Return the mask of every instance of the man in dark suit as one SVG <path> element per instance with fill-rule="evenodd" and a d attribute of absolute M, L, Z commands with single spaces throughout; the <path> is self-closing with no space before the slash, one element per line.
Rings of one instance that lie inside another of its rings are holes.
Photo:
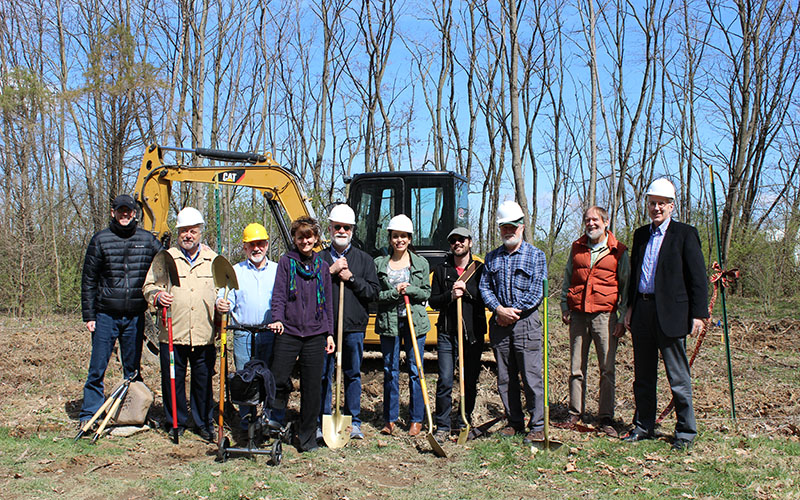
<path fill-rule="evenodd" d="M 658 355 L 661 351 L 674 400 L 677 419 L 673 449 L 685 450 L 690 448 L 697 432 L 692 399 L 691 377 L 685 347 L 685 335 L 699 333 L 703 326 L 703 319 L 708 317 L 706 270 L 698 233 L 695 227 L 669 219 L 674 209 L 675 188 L 667 178 L 659 178 L 651 184 L 646 194 L 648 213 L 653 223 L 635 230 L 631 252 L 631 276 L 625 325 L 632 333 L 634 352 L 634 393 L 636 410 L 633 431 L 623 439 L 628 443 L 653 438 L 656 415 L 656 391 Z"/>

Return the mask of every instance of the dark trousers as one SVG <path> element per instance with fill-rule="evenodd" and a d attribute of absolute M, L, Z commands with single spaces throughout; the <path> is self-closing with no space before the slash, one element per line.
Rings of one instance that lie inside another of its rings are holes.
<path fill-rule="evenodd" d="M 655 302 L 651 300 L 647 301 L 637 298 L 634 306 L 631 325 L 634 353 L 634 394 L 636 410 L 634 417 L 635 433 L 653 434 L 655 426 L 657 397 L 657 374 L 659 350 L 663 359 L 667 376 L 674 399 L 677 420 L 674 437 L 692 441 L 697 434 L 692 398 L 692 389 L 690 372 L 685 347 L 685 337 L 666 337 L 659 327 Z"/>
<path fill-rule="evenodd" d="M 438 372 L 438 379 L 436 393 L 436 425 L 438 430 L 450 431 L 451 426 L 452 390 L 454 382 L 454 372 L 458 357 L 457 332 L 449 332 L 439 331 L 437 338 Z M 479 378 L 481 366 L 481 357 L 484 346 L 483 339 L 471 345 L 462 338 L 464 353 L 464 371 L 465 387 L 464 392 L 466 417 L 471 424 L 471 414 L 474 408 L 477 394 L 477 383 Z M 457 428 L 461 428 L 463 424 L 458 416 Z"/>
<path fill-rule="evenodd" d="M 213 415 L 214 403 L 212 391 L 212 385 L 216 356 L 215 345 L 193 346 L 174 344 L 175 370 L 175 390 L 177 409 L 177 422 L 179 427 L 189 427 L 186 396 L 186 376 L 187 366 L 191 366 L 190 399 L 191 414 L 195 426 L 213 430 Z M 160 343 L 161 382 L 167 428 L 171 428 L 173 423 L 171 400 L 170 367 L 169 347 L 167 343 Z"/>
<path fill-rule="evenodd" d="M 286 406 L 293 387 L 291 377 L 292 370 L 298 360 L 300 364 L 300 391 L 301 395 L 300 424 L 298 434 L 301 450 L 306 451 L 317 447 L 316 438 L 316 431 L 321 399 L 321 381 L 324 363 L 326 340 L 326 335 L 322 334 L 308 337 L 299 337 L 283 333 L 275 338 L 271 370 L 276 382 L 276 395 L 273 407 L 277 410 L 284 410 Z"/>
<path fill-rule="evenodd" d="M 524 415 L 521 402 L 520 377 L 525 394 L 526 405 L 525 409 L 531 416 L 528 427 L 536 432 L 544 428 L 544 396 L 542 370 L 542 326 L 537 310 L 509 326 L 501 327 L 493 319 L 490 323 L 490 337 L 497 362 L 498 374 L 498 391 L 503 403 L 509 425 L 519 430 L 524 428 Z"/>
<path fill-rule="evenodd" d="M 142 351 L 144 322 L 144 314 L 129 316 L 97 313 L 95 331 L 91 333 L 92 349 L 87 378 L 84 388 L 83 406 L 79 416 L 80 420 L 86 420 L 92 417 L 102 405 L 105 399 L 104 390 L 104 376 L 116 341 L 119 340 L 124 378 L 129 377 L 134 371 L 139 370 Z M 137 378 L 141 381 L 141 374 Z"/>

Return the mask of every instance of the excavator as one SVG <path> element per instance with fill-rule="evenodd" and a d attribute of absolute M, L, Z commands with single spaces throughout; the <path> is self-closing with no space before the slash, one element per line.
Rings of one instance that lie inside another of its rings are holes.
<path fill-rule="evenodd" d="M 268 152 L 264 154 L 201 148 L 192 149 L 151 145 L 144 152 L 133 196 L 142 207 L 141 227 L 152 232 L 165 246 L 169 245 L 171 236 L 168 220 L 173 181 L 250 187 L 263 193 L 286 247 L 290 247 L 289 222 L 303 215 L 314 216 L 314 211 L 299 176 L 290 169 L 280 166 Z M 347 202 L 356 212 L 355 244 L 374 257 L 388 249 L 388 221 L 395 215 L 403 213 L 411 218 L 415 226 L 413 242 L 415 250 L 429 261 L 431 269 L 447 256 L 447 236 L 454 227 L 468 225 L 468 181 L 462 176 L 448 171 L 396 171 L 360 173 L 344 179 L 348 193 Z M 218 165 L 198 166 L 164 162 L 164 152 L 182 153 L 216 161 Z M 426 345 L 435 345 L 438 311 L 428 310 L 432 326 L 426 340 Z M 380 338 L 374 332 L 374 314 L 371 315 L 365 338 L 367 345 L 380 345 Z"/>

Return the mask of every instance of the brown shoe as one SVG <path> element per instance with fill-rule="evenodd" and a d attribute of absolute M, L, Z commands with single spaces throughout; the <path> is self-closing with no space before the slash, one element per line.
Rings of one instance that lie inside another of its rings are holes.
<path fill-rule="evenodd" d="M 418 422 L 412 422 L 410 426 L 408 434 L 412 437 L 419 435 L 422 429 L 422 424 Z"/>
<path fill-rule="evenodd" d="M 498 432 L 505 437 L 512 437 L 518 433 L 520 432 L 517 429 L 512 426 L 507 426 Z"/>
<path fill-rule="evenodd" d="M 382 430 L 380 432 L 385 435 L 392 435 L 395 427 L 395 424 L 392 422 L 387 422 L 384 426 Z"/>
<path fill-rule="evenodd" d="M 535 431 L 531 430 L 525 437 L 523 440 L 523 444 L 530 444 L 534 442 L 539 442 L 544 441 L 544 435 L 543 431 Z"/>
<path fill-rule="evenodd" d="M 610 437 L 614 438 L 618 438 L 619 434 L 612 424 L 611 420 L 605 420 L 601 422 L 598 428 L 599 431 L 604 433 Z"/>

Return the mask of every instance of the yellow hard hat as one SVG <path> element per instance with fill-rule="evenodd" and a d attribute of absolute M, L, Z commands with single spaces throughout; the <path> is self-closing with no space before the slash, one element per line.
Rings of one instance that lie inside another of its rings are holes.
<path fill-rule="evenodd" d="M 269 240 L 269 236 L 264 226 L 258 223 L 251 223 L 244 229 L 242 239 L 244 243 L 255 241 L 265 240 Z"/>

